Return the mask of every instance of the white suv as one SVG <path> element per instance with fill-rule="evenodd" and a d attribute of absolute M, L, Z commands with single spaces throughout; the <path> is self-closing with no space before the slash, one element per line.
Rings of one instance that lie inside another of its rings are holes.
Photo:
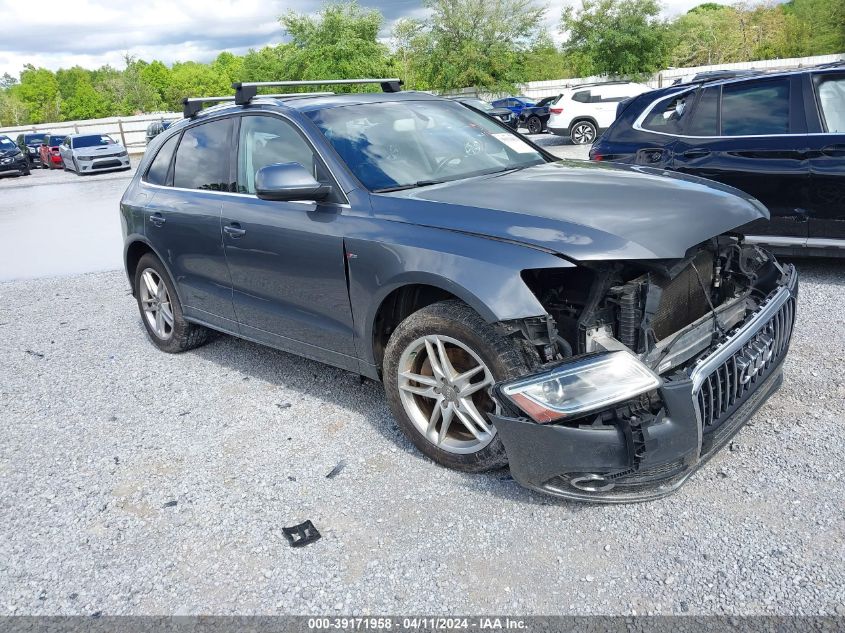
<path fill-rule="evenodd" d="M 618 103 L 626 99 L 651 90 L 647 85 L 627 82 L 607 82 L 604 83 L 583 84 L 566 89 L 550 108 L 550 117 L 547 124 L 548 130 L 557 135 L 568 136 L 574 144 L 591 144 L 601 132 L 608 128 L 615 120 Z"/>

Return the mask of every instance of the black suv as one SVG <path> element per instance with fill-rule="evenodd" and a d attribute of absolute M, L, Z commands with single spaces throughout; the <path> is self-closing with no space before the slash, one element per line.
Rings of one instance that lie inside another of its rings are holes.
<path fill-rule="evenodd" d="M 778 386 L 793 327 L 797 287 L 796 270 L 742 239 L 735 226 L 769 215 L 761 203 L 735 189 L 694 177 L 599 163 L 561 161 L 501 123 L 459 103 L 423 93 L 399 91 L 398 80 L 353 80 L 382 83 L 383 93 L 257 96 L 261 84 L 236 84 L 236 95 L 202 111 L 203 99 L 185 101 L 185 118 L 154 138 L 120 204 L 128 276 L 148 338 L 163 352 L 181 352 L 204 343 L 213 329 L 314 359 L 384 382 L 387 399 L 401 429 L 422 452 L 443 465 L 474 472 L 510 465 L 514 479 L 531 488 L 570 498 L 603 501 L 639 500 L 667 495 L 728 440 Z"/>
<path fill-rule="evenodd" d="M 23 154 L 27 157 L 29 169 L 41 166 L 40 148 L 44 141 L 46 133 L 30 133 L 17 135 L 16 143 Z"/>
<path fill-rule="evenodd" d="M 620 105 L 618 118 L 589 151 L 592 160 L 644 165 L 704 177 L 742 189 L 768 206 L 772 220 L 759 220 L 742 227 L 749 242 L 766 244 L 773 250 L 794 255 L 845 256 L 845 65 L 840 64 L 774 74 L 753 74 L 675 86 L 646 93 Z"/>

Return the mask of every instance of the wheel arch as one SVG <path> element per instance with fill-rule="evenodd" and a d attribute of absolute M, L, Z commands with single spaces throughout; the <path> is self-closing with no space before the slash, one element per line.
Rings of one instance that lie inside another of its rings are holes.
<path fill-rule="evenodd" d="M 447 278 L 431 273 L 422 272 L 403 275 L 392 284 L 383 288 L 374 302 L 375 308 L 369 317 L 365 331 L 369 333 L 371 350 L 376 365 L 379 369 L 383 362 L 385 348 L 392 332 L 406 318 L 418 310 L 438 302 L 451 299 L 460 301 L 467 305 L 486 321 L 491 322 L 496 320 L 495 314 L 479 297 Z"/>
<path fill-rule="evenodd" d="M 140 259 L 147 253 L 151 253 L 161 262 L 172 282 L 181 304 L 182 299 L 179 286 L 165 258 L 145 239 L 138 237 L 127 242 L 124 249 L 124 259 L 125 269 L 133 297 L 136 293 L 135 284 L 135 276 Z"/>

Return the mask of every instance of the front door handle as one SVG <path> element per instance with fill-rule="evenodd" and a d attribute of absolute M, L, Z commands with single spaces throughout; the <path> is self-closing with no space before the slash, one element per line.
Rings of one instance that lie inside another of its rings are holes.
<path fill-rule="evenodd" d="M 149 219 L 152 224 L 157 227 L 161 227 L 167 220 L 158 212 L 156 212 L 151 215 Z"/>
<path fill-rule="evenodd" d="M 233 223 L 224 227 L 224 232 L 232 238 L 237 239 L 245 235 L 246 231 L 245 229 L 242 229 L 238 223 Z"/>
<path fill-rule="evenodd" d="M 704 149 L 689 149 L 684 152 L 683 155 L 686 158 L 692 159 L 703 158 L 710 155 L 711 151 Z"/>

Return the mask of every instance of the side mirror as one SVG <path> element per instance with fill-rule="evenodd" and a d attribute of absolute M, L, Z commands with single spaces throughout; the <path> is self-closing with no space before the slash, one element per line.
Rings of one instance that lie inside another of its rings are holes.
<path fill-rule="evenodd" d="M 255 184 L 257 197 L 264 200 L 283 201 L 303 201 L 324 200 L 331 192 L 331 186 L 323 184 L 317 181 L 308 170 L 298 163 L 269 164 L 257 172 Z"/>

